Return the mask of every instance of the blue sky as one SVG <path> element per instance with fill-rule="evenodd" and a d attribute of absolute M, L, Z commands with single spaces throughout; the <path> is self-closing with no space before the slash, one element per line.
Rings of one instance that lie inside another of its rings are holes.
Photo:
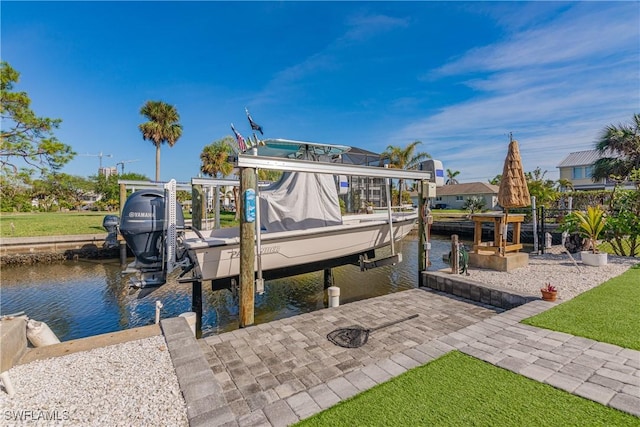
<path fill-rule="evenodd" d="M 460 170 L 460 182 L 486 181 L 501 173 L 511 131 L 519 142 L 525 171 L 542 168 L 550 179 L 558 179 L 557 165 L 570 152 L 592 149 L 601 130 L 609 124 L 628 123 L 640 109 L 640 2 L 58 2 L 1 2 L 1 57 L 22 74 L 16 89 L 29 93 L 35 114 L 64 120 L 56 135 L 80 154 L 105 154 L 103 166 L 112 166 L 121 161 L 138 160 L 125 165 L 125 171 L 155 176 L 155 148 L 142 138 L 137 126 L 145 120 L 138 112 L 147 100 L 161 100 L 176 106 L 185 130 L 175 147 L 161 146 L 161 180 L 187 181 L 198 174 L 202 147 L 231 134 L 230 123 L 246 136 L 251 133 L 243 111 L 247 106 L 256 122 L 263 126 L 267 137 L 350 145 L 381 153 L 388 145 L 403 146 L 420 139 L 419 149 L 444 162 L 445 169 Z M 76 156 L 62 171 L 81 176 L 96 175 L 99 157 Z"/>

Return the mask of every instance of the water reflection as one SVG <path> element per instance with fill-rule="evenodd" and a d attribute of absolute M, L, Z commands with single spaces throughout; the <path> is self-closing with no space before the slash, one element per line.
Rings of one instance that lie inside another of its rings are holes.
<path fill-rule="evenodd" d="M 151 324 L 155 317 L 155 301 L 160 300 L 164 306 L 162 313 L 163 318 L 176 316 L 191 309 L 191 284 L 181 284 L 173 279 L 144 298 L 130 293 L 126 277 L 122 278 L 120 265 L 114 261 L 103 262 L 80 261 L 49 265 L 38 265 L 3 268 L 0 296 L 2 314 L 24 311 L 32 318 L 46 322 L 63 341 Z M 361 272 L 357 266 L 342 266 L 333 270 L 335 285 L 341 287 L 341 304 L 417 287 L 417 236 L 406 237 L 397 247 L 403 255 L 403 263 Z M 262 323 L 320 309 L 325 306 L 322 271 L 292 277 L 266 281 L 264 295 L 256 295 L 255 323 Z M 228 290 L 214 291 L 207 282 L 203 287 L 203 334 L 207 335 L 236 329 L 238 324 L 238 297 Z M 431 256 L 432 269 L 445 268 L 441 255 L 449 250 L 449 240 L 433 240 Z"/>

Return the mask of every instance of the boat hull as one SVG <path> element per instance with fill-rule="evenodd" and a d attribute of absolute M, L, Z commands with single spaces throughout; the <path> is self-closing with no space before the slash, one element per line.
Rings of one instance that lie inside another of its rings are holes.
<path fill-rule="evenodd" d="M 389 224 L 383 220 L 365 220 L 354 218 L 345 220 L 343 225 L 291 232 L 270 233 L 261 235 L 262 272 L 278 271 L 278 275 L 283 277 L 305 271 L 312 271 L 336 265 L 337 259 L 347 263 L 357 261 L 357 256 L 391 244 Z M 238 276 L 240 269 L 240 258 L 239 239 L 229 237 L 222 239 L 211 238 L 185 241 L 185 246 L 196 265 L 196 274 L 203 280 L 218 280 Z M 416 215 L 407 215 L 393 222 L 394 241 L 402 239 L 413 229 L 416 219 Z M 300 267 L 318 265 L 318 267 L 311 270 Z M 257 270 L 257 259 L 254 268 Z"/>

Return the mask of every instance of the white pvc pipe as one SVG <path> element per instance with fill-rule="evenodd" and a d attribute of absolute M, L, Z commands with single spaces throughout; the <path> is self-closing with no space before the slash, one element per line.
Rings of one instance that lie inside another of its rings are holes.
<path fill-rule="evenodd" d="M 160 318 L 161 310 L 163 307 L 163 305 L 160 300 L 157 300 L 155 304 L 156 311 L 155 312 L 155 324 L 157 324 L 160 322 Z"/>
<path fill-rule="evenodd" d="M 3 384 L 6 391 L 9 396 L 13 396 L 15 393 L 12 383 L 10 379 L 8 371 L 7 371 L 0 373 L 0 380 L 1 378 Z"/>
<path fill-rule="evenodd" d="M 340 288 L 335 286 L 330 286 L 332 287 L 327 288 L 329 299 L 328 297 L 329 302 L 329 306 L 330 308 L 334 307 L 338 307 L 340 304 Z"/>

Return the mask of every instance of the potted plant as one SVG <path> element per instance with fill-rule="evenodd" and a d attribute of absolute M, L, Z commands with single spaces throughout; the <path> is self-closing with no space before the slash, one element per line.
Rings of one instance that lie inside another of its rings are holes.
<path fill-rule="evenodd" d="M 587 250 L 581 252 L 581 257 L 584 264 L 594 266 L 607 265 L 607 253 L 600 253 L 597 248 L 597 242 L 600 235 L 606 227 L 606 219 L 604 210 L 599 206 L 589 206 L 586 212 L 574 212 L 573 214 L 577 220 L 578 230 L 581 236 L 587 239 Z"/>
<path fill-rule="evenodd" d="M 557 297 L 557 288 L 549 283 L 545 283 L 545 285 L 541 288 L 542 298 L 545 301 L 556 301 Z"/>

